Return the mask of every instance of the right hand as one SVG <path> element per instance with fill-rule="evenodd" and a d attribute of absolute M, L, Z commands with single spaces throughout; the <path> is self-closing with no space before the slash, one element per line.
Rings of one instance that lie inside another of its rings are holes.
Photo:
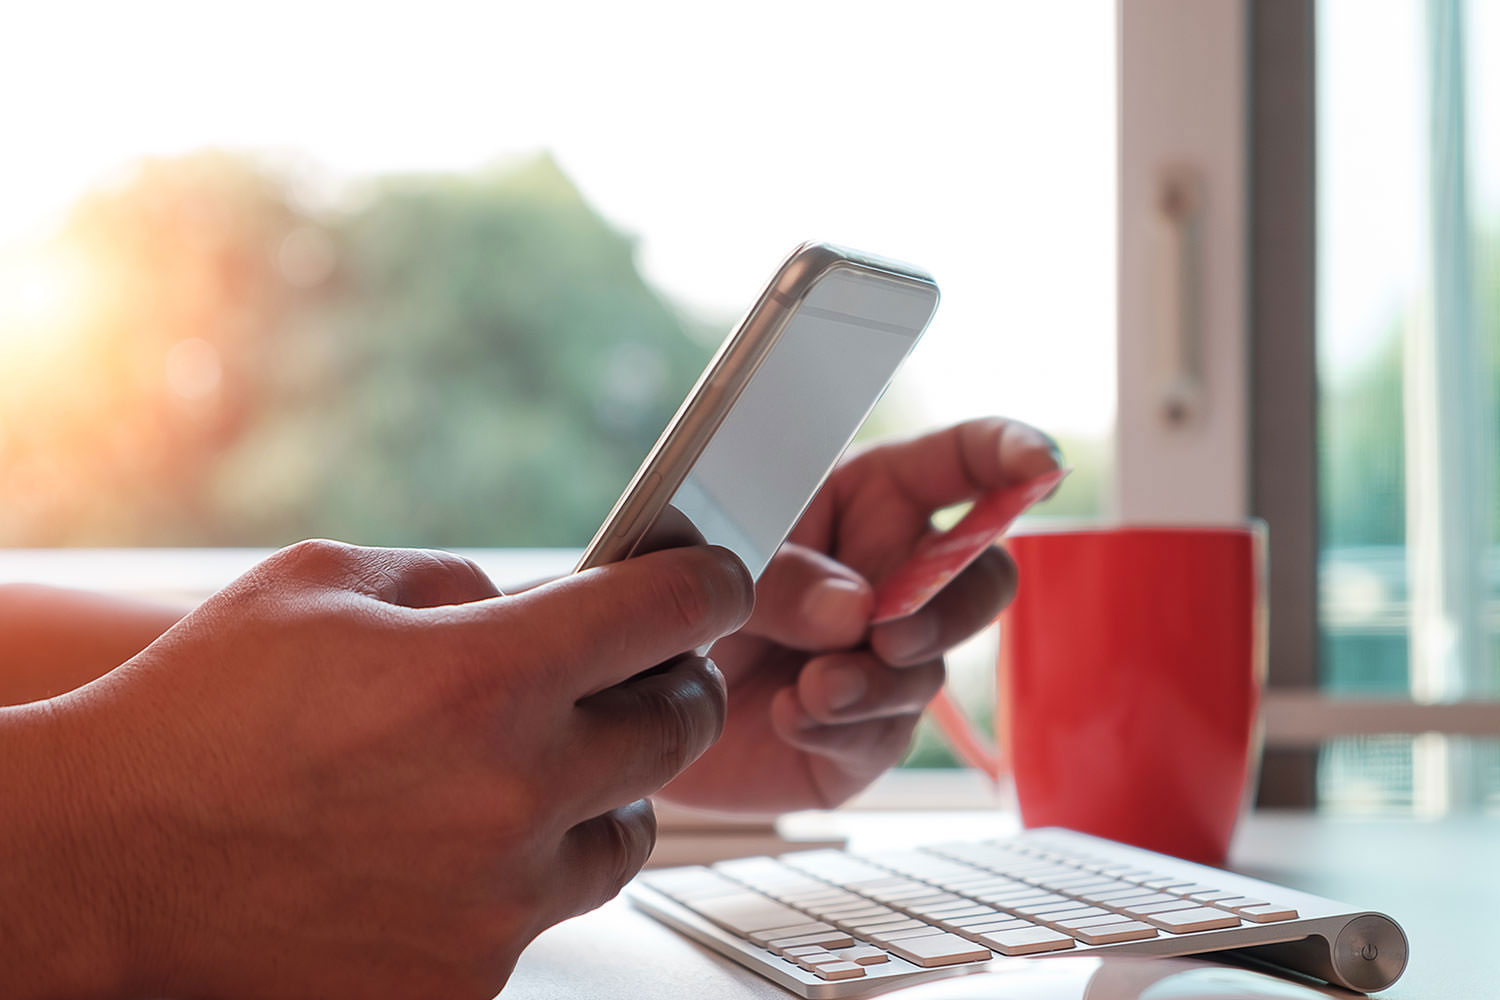
<path fill-rule="evenodd" d="M 644 800 L 694 759 L 720 734 L 726 708 L 723 680 L 712 663 L 690 654 L 745 622 L 754 594 L 745 569 L 726 550 L 701 547 L 660 552 L 572 576 L 506 598 L 468 561 L 435 552 L 373 550 L 312 541 L 278 553 L 202 606 L 123 667 L 51 704 L 63 776 L 87 808 L 78 813 L 73 871 L 58 874 L 57 884 L 91 886 L 92 901 L 68 917 L 109 938 L 118 994 L 236 997 L 389 996 L 493 997 L 526 943 L 547 926 L 605 902 L 640 868 L 654 843 L 655 818 Z"/>

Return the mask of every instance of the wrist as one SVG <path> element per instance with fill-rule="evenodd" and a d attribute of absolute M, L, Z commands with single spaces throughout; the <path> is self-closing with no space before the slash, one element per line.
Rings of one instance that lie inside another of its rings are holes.
<path fill-rule="evenodd" d="M 97 734 L 70 733 L 69 708 L 56 699 L 0 710 L 0 802 L 6 803 L 0 818 L 0 912 L 0 977 L 17 997 L 109 998 L 128 995 L 127 948 L 119 917 L 117 868 L 129 859 L 113 847 L 117 840 L 97 794 L 108 780 L 79 766 L 79 740 L 93 740 Z"/>

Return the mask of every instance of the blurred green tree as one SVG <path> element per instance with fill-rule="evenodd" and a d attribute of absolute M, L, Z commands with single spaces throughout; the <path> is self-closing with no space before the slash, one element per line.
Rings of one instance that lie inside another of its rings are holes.
<path fill-rule="evenodd" d="M 474 176 L 397 178 L 382 182 L 355 211 L 314 213 L 298 207 L 282 178 L 241 157 L 203 154 L 147 164 L 128 182 L 82 201 L 66 234 L 92 261 L 92 306 L 60 351 L 13 379 L 0 410 L 1 544 L 273 545 L 320 533 L 367 543 L 444 546 L 584 544 L 710 354 L 708 340 L 645 284 L 634 265 L 632 242 L 600 219 L 549 157 Z"/>
<path fill-rule="evenodd" d="M 510 170 L 470 177 L 414 177 L 384 181 L 362 209 L 332 221 L 317 235 L 337 264 L 257 362 L 271 404 L 224 457 L 217 478 L 218 506 L 237 543 L 279 542 L 323 533 L 366 543 L 443 546 L 584 545 L 710 354 L 704 338 L 643 282 L 634 264 L 632 243 L 601 220 L 551 159 L 544 156 Z"/>
<path fill-rule="evenodd" d="M 1406 535 L 1404 388 L 1402 331 L 1406 317 L 1397 317 L 1365 362 L 1338 382 L 1325 382 L 1322 388 L 1319 452 L 1321 469 L 1320 495 L 1322 543 L 1325 547 L 1404 546 Z M 1490 391 L 1490 412 L 1479 417 L 1500 427 L 1500 234 L 1480 241 L 1477 321 L 1482 326 Z M 1489 536 L 1500 541 L 1500 499 L 1497 495 Z M 1491 468 L 1500 469 L 1499 453 L 1493 457 Z"/>

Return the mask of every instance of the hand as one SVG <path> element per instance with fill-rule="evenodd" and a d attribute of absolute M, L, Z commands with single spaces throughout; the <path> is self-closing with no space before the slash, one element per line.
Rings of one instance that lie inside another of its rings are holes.
<path fill-rule="evenodd" d="M 440 553 L 359 549 L 318 541 L 284 550 L 223 591 L 124 666 L 49 705 L 48 745 L 62 755 L 55 782 L 68 791 L 67 871 L 43 871 L 48 886 L 79 886 L 88 898 L 19 900 L 60 941 L 98 941 L 113 995 L 493 997 L 523 946 L 545 927 L 608 900 L 642 865 L 654 841 L 654 816 L 643 801 L 717 738 L 725 709 L 722 677 L 708 660 L 680 652 L 702 647 L 744 623 L 752 602 L 748 574 L 726 550 L 701 547 L 656 553 L 504 597 L 470 562 Z M 6 946 L 0 979 L 9 982 L 6 958 L 29 962 L 28 949 Z M 0 938 L 9 904 L 0 899 Z"/>
<path fill-rule="evenodd" d="M 1005 486 L 1027 481 L 1057 467 L 1061 458 L 1051 439 L 1027 425 L 994 418 L 973 421 L 900 443 L 880 445 L 848 458 L 835 470 L 760 580 L 755 613 L 742 631 L 719 642 L 711 653 L 728 680 L 730 715 L 722 739 L 663 792 L 668 799 L 700 808 L 765 812 L 836 806 L 863 788 L 903 756 L 922 711 L 944 682 L 943 653 L 991 622 L 1016 591 L 1015 567 L 1000 548 L 987 551 L 913 616 L 871 628 L 872 585 L 900 566 L 931 528 L 934 511 Z"/>

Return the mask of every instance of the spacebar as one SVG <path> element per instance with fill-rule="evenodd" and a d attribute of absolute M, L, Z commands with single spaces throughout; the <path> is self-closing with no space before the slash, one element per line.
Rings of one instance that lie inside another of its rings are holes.
<path fill-rule="evenodd" d="M 744 937 L 761 930 L 805 924 L 810 920 L 807 914 L 755 893 L 746 892 L 723 895 L 697 900 L 678 900 L 684 905 L 723 928 Z"/>

